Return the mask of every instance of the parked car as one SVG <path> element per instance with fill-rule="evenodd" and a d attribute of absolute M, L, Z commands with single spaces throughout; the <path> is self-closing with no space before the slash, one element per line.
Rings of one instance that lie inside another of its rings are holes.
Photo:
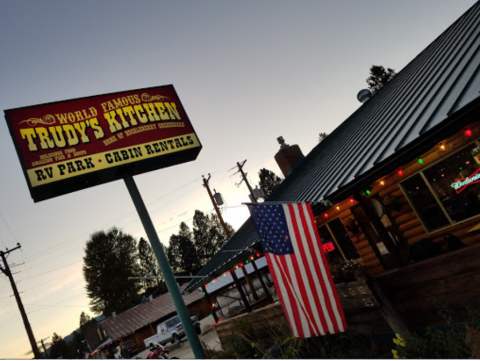
<path fill-rule="evenodd" d="M 149 347 L 151 343 L 157 343 L 165 346 L 168 342 L 174 343 L 182 339 L 185 335 L 185 331 L 180 321 L 179 316 L 175 316 L 157 326 L 157 333 L 154 335 L 144 340 L 145 347 Z M 201 333 L 200 323 L 197 316 L 190 317 L 197 334 Z"/>

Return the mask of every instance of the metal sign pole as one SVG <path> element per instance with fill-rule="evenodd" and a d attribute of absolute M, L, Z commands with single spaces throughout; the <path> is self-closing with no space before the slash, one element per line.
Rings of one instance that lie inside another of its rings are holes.
<path fill-rule="evenodd" d="M 124 177 L 125 183 L 136 208 L 151 245 L 153 251 L 156 257 L 167 286 L 181 322 L 194 355 L 196 359 L 206 359 L 204 351 L 189 315 L 188 310 L 182 297 L 170 266 L 149 214 L 132 176 L 129 175 Z"/>

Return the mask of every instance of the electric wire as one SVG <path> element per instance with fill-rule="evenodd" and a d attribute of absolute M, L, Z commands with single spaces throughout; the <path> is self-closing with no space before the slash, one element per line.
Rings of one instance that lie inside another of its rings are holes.
<path fill-rule="evenodd" d="M 76 262 L 65 265 L 60 267 L 43 272 L 35 275 L 28 278 L 25 278 L 19 281 L 16 281 L 19 283 L 28 279 L 34 278 L 42 275 L 48 273 L 52 272 L 56 270 L 71 266 L 72 265 L 77 264 L 83 262 L 83 260 Z"/>
<path fill-rule="evenodd" d="M 1 212 L 0 211 L 0 215 L 3 220 L 3 221 L 5 224 L 10 233 L 13 237 L 16 243 L 17 242 L 18 244 L 18 241 L 12 231 L 8 223 Z M 2 239 L 2 244 L 4 244 L 5 248 L 7 248 L 5 244 Z"/>
<path fill-rule="evenodd" d="M 80 235 L 71 238 L 63 242 L 58 243 L 39 252 L 35 253 L 25 258 L 28 260 L 36 259 L 45 253 L 50 251 L 53 249 L 57 249 L 64 246 L 75 242 L 79 240 L 79 238 L 83 238 L 85 235 L 89 234 L 94 230 L 85 232 Z M 150 205 L 173 194 L 194 183 L 198 181 L 198 178 L 197 178 L 187 183 L 167 194 L 157 198 L 152 201 L 148 202 L 147 205 Z M 115 222 L 127 216 L 134 214 L 136 210 L 132 210 L 108 222 L 104 222 L 103 224 Z M 96 230 L 100 227 L 95 227 Z"/>
<path fill-rule="evenodd" d="M 53 248 L 59 248 L 64 247 L 76 242 L 80 239 L 83 239 L 85 235 L 89 234 L 91 232 L 85 232 L 80 235 L 71 238 L 64 242 L 51 247 L 31 256 L 24 258 L 30 260 L 29 264 L 35 259 L 41 256 L 41 253 L 47 252 Z M 149 205 L 153 204 L 195 183 L 198 183 L 199 178 L 196 179 L 187 183 L 167 194 L 157 198 L 147 204 Z M 20 282 L 31 279 L 44 274 L 82 262 L 81 260 L 80 262 L 71 263 L 67 265 L 44 272 L 34 276 L 27 275 L 27 277 L 16 282 Z M 73 249 L 50 258 L 32 266 L 25 268 L 27 270 L 31 269 L 46 263 L 52 260 L 60 257 L 73 251 Z M 181 222 L 158 231 L 157 234 L 164 233 L 169 230 L 178 226 L 182 223 L 190 219 L 190 217 L 182 219 Z M 108 223 L 114 222 L 136 212 L 135 211 L 131 211 L 121 216 L 116 218 Z M 189 193 L 185 193 L 184 195 L 176 198 L 167 204 L 189 195 Z M 230 176 L 226 176 L 216 180 L 220 182 L 226 179 L 230 178 Z M 140 221 L 136 219 L 126 224 Z M 217 173 L 222 171 L 218 170 L 211 173 Z M 235 206 L 230 207 L 223 207 L 226 208 L 234 208 Z M 187 214 L 192 212 L 194 211 L 187 211 Z M 16 238 L 12 232 L 12 234 L 15 240 Z M 165 207 L 165 204 L 161 205 Z"/>

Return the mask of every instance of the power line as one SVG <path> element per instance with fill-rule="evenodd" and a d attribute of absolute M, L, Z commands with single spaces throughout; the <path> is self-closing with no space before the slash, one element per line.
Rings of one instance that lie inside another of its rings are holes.
<path fill-rule="evenodd" d="M 71 266 L 72 265 L 77 264 L 83 262 L 83 260 L 81 261 L 76 262 L 66 265 L 41 273 L 35 275 L 27 278 L 25 278 L 17 282 L 28 280 L 26 279 L 29 279 L 34 278 L 47 273 L 52 272 L 56 270 Z"/>
<path fill-rule="evenodd" d="M 32 290 L 33 289 L 40 287 L 48 283 L 59 280 L 59 279 L 63 279 L 65 276 L 70 274 L 76 272 L 80 271 L 82 269 L 76 269 L 70 272 L 66 273 L 65 273 L 60 277 L 49 280 L 39 284 L 34 285 L 36 286 L 31 287 L 27 290 L 23 291 L 25 292 L 28 292 Z"/>
<path fill-rule="evenodd" d="M 26 257 L 27 260 L 35 259 L 54 249 L 60 248 L 75 242 L 81 239 L 85 236 L 95 230 L 93 229 L 90 231 L 88 231 L 62 242 L 57 243 L 57 244 L 45 249 L 30 256 Z M 178 191 L 198 181 L 199 180 L 195 179 L 187 183 L 178 188 L 173 191 L 154 200 L 146 204 L 150 205 L 177 192 Z M 105 222 L 101 225 L 95 227 L 95 229 L 101 228 L 104 224 L 115 222 L 123 218 L 136 213 L 134 209 L 110 221 Z"/>
<path fill-rule="evenodd" d="M 24 260 L 29 259 L 29 266 L 32 260 L 42 256 L 47 252 L 54 248 L 57 249 L 61 247 L 65 247 L 74 243 L 80 240 L 90 232 L 86 232 L 74 237 L 73 237 L 66 241 L 60 243 L 54 246 L 52 246 L 28 257 L 24 257 Z M 198 182 L 198 178 L 183 185 L 175 190 L 152 201 L 148 203 L 150 205 L 175 193 L 185 188 L 194 183 Z M 49 258 L 38 264 L 32 265 L 29 267 L 25 268 L 26 271 L 39 266 L 50 261 L 50 260 L 58 258 L 73 251 L 73 249 L 59 255 Z M 17 282 L 23 281 L 34 278 L 40 275 L 47 273 L 81 262 L 81 261 L 74 263 L 50 270 L 34 276 L 29 276 Z M 184 219 L 179 223 L 163 229 L 156 233 L 163 233 L 169 230 L 178 226 L 183 222 L 188 220 L 190 217 Z M 133 210 L 121 216 L 116 218 L 108 223 L 113 222 L 135 213 Z M 16 238 L 12 231 L 12 235 L 16 240 Z M 224 207 L 227 208 L 234 208 L 235 206 L 230 207 Z M 217 173 L 221 171 L 216 171 L 213 173 Z M 229 178 L 228 176 L 221 179 Z M 178 201 L 178 198 L 174 199 Z M 188 193 L 184 195 L 185 197 Z"/>
<path fill-rule="evenodd" d="M 11 229 L 9 225 L 1 212 L 0 211 L 0 215 L 8 229 L 10 233 L 13 237 L 15 241 L 15 243 L 19 244 L 18 243 L 18 241 Z M 5 244 L 2 239 L 2 244 L 4 244 L 5 248 L 7 248 Z"/>

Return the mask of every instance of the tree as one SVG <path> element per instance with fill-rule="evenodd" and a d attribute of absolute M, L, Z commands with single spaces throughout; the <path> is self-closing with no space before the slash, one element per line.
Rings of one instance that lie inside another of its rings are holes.
<path fill-rule="evenodd" d="M 259 176 L 260 180 L 259 185 L 265 194 L 265 197 L 268 197 L 278 185 L 282 182 L 282 178 L 278 177 L 275 173 L 267 169 L 264 168 L 259 171 Z"/>
<path fill-rule="evenodd" d="M 186 275 L 195 274 L 199 271 L 200 265 L 196 249 L 193 240 L 192 233 L 187 225 L 183 221 L 180 225 L 180 230 L 178 235 L 171 235 L 169 245 L 167 252 L 167 256 L 172 270 L 175 274 L 181 274 Z"/>
<path fill-rule="evenodd" d="M 58 335 L 54 332 L 52 338 L 52 344 L 50 348 L 49 354 L 49 358 L 52 359 L 56 359 L 60 357 L 63 358 L 70 358 L 68 347 L 66 342 L 62 337 Z"/>
<path fill-rule="evenodd" d="M 319 137 L 318 141 L 319 143 L 326 139 L 328 136 L 328 134 L 323 132 L 321 132 L 320 134 L 319 132 Z"/>
<path fill-rule="evenodd" d="M 195 243 L 195 247 L 202 266 L 206 264 L 223 246 L 228 240 L 224 232 L 218 216 L 214 214 L 209 216 L 198 210 L 196 210 L 193 219 L 193 232 Z M 235 233 L 233 227 L 226 222 L 226 226 L 231 236 Z"/>
<path fill-rule="evenodd" d="M 161 277 L 161 272 L 157 260 L 149 243 L 144 238 L 140 238 L 138 245 L 138 249 L 140 270 L 140 277 Z M 161 284 L 161 279 L 143 280 L 142 282 L 144 289 L 157 286 Z"/>
<path fill-rule="evenodd" d="M 91 317 L 84 312 L 82 311 L 81 315 L 80 316 L 80 327 L 81 327 L 87 324 L 91 321 Z"/>
<path fill-rule="evenodd" d="M 141 273 L 137 262 L 138 256 L 135 238 L 114 227 L 107 232 L 101 231 L 92 234 L 86 244 L 83 272 L 86 283 L 87 294 L 90 299 L 90 307 L 91 311 L 98 314 L 101 313 L 108 317 L 113 311 L 119 313 L 136 305 L 140 300 L 139 291 L 141 286 L 127 278 L 137 276 Z"/>
<path fill-rule="evenodd" d="M 70 358 L 78 359 L 82 359 L 86 358 L 84 357 L 85 353 L 89 353 L 85 342 L 83 342 L 85 339 L 84 335 L 80 332 L 79 334 L 75 331 L 74 331 L 72 336 L 72 340 L 68 342 L 67 341 L 67 345 L 68 353 Z"/>
<path fill-rule="evenodd" d="M 394 69 L 387 68 L 387 70 L 382 66 L 373 65 L 370 69 L 370 76 L 366 79 L 368 86 L 373 95 L 377 92 L 396 75 Z"/>

